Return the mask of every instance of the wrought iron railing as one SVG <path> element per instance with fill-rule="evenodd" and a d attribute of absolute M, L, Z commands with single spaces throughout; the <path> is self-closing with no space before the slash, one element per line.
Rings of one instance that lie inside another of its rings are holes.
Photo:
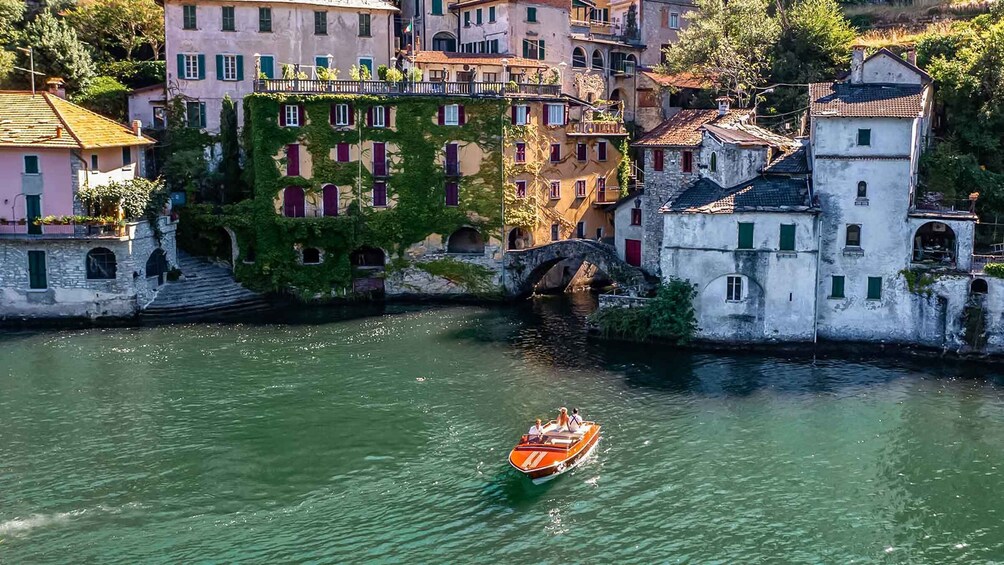
<path fill-rule="evenodd" d="M 627 135 L 627 131 L 622 122 L 608 121 L 580 121 L 570 125 L 570 133 L 586 135 L 594 134 L 599 135 Z"/>
<path fill-rule="evenodd" d="M 331 94 L 357 94 L 417 96 L 480 96 L 485 97 L 530 96 L 556 97 L 561 95 L 561 86 L 556 84 L 539 84 L 507 82 L 436 82 L 432 81 L 408 82 L 297 79 L 259 79 L 254 82 L 254 91 L 262 93 Z"/>

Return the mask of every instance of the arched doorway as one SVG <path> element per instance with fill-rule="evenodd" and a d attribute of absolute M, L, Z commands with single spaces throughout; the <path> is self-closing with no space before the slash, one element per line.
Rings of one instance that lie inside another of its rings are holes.
<path fill-rule="evenodd" d="M 511 250 L 524 249 L 532 247 L 532 235 L 528 231 L 518 227 L 511 229 L 508 235 L 507 249 Z"/>
<path fill-rule="evenodd" d="M 584 49 L 580 47 L 576 47 L 573 51 L 572 58 L 572 67 L 578 69 L 583 69 L 587 67 L 586 58 L 586 53 Z"/>
<path fill-rule="evenodd" d="M 363 246 L 356 249 L 350 253 L 350 262 L 353 267 L 368 268 L 381 268 L 385 266 L 386 256 L 383 250 L 378 248 L 367 246 Z"/>
<path fill-rule="evenodd" d="M 449 236 L 447 244 L 447 252 L 461 254 L 483 254 L 485 250 L 485 245 L 484 240 L 479 231 L 469 227 L 464 227 L 455 231 Z"/>
<path fill-rule="evenodd" d="M 936 266 L 955 267 L 957 258 L 956 235 L 950 226 L 942 222 L 932 221 L 920 226 L 915 233 L 913 243 L 913 263 L 935 267 Z"/>
<path fill-rule="evenodd" d="M 970 287 L 970 294 L 987 294 L 989 289 L 988 288 L 988 284 L 985 279 L 977 278 L 972 281 Z"/>
<path fill-rule="evenodd" d="M 617 88 L 612 91 L 609 99 L 614 102 L 619 101 L 622 99 L 622 93 L 621 89 Z"/>
<path fill-rule="evenodd" d="M 145 268 L 145 272 L 147 279 L 156 277 L 158 285 L 164 284 L 166 275 L 169 269 L 166 254 L 162 249 L 158 248 L 153 251 L 146 262 Z"/>
<path fill-rule="evenodd" d="M 456 38 L 451 34 L 447 32 L 440 32 L 433 35 L 432 46 L 432 50 L 435 51 L 456 52 Z"/>

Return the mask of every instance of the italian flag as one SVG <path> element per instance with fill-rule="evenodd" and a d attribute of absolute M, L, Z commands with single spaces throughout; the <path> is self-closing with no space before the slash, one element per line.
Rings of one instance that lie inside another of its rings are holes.
<path fill-rule="evenodd" d="M 405 28 L 404 33 L 411 33 L 412 31 L 412 24 L 410 21 L 407 26 Z"/>

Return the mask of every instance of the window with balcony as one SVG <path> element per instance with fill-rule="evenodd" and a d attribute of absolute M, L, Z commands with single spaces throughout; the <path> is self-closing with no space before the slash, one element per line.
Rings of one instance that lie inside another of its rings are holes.
<path fill-rule="evenodd" d="M 565 125 L 565 104 L 545 104 L 544 111 L 544 125 Z"/>
<path fill-rule="evenodd" d="M 336 126 L 347 126 L 352 124 L 352 115 L 349 104 L 341 103 L 333 105 L 333 118 L 332 123 Z"/>
<path fill-rule="evenodd" d="M 597 179 L 597 200 L 600 202 L 606 202 L 606 178 L 600 175 Z"/>

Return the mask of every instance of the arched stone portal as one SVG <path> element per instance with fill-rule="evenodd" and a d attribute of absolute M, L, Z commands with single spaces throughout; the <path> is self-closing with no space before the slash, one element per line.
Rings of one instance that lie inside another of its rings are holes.
<path fill-rule="evenodd" d="M 457 230 L 450 235 L 447 242 L 447 253 L 466 254 L 484 254 L 485 248 L 485 242 L 480 232 L 474 228 L 468 227 L 464 227 Z"/>
<path fill-rule="evenodd" d="M 957 238 L 953 229 L 946 223 L 935 221 L 931 221 L 920 226 L 915 233 L 913 243 L 913 263 L 925 265 L 955 267 L 957 258 Z"/>
<path fill-rule="evenodd" d="M 385 266 L 386 258 L 385 252 L 381 249 L 368 246 L 363 246 L 356 249 L 350 253 L 350 262 L 352 266 L 366 268 L 381 268 Z"/>
<path fill-rule="evenodd" d="M 158 285 L 164 284 L 166 275 L 169 268 L 166 254 L 163 249 L 157 248 L 152 252 L 147 261 L 145 267 L 145 274 L 148 279 L 156 277 Z"/>
<path fill-rule="evenodd" d="M 517 227 L 510 230 L 507 240 L 507 249 L 514 250 L 529 249 L 532 245 L 532 234 L 526 230 Z"/>
<path fill-rule="evenodd" d="M 568 260 L 586 261 L 607 274 L 610 278 L 630 293 L 639 294 L 647 293 L 654 285 L 647 278 L 642 270 L 628 264 L 618 257 L 614 247 L 594 241 L 582 239 L 571 239 L 558 241 L 524 250 L 511 250 L 506 253 L 504 261 L 506 292 L 513 297 L 526 296 L 532 293 L 534 287 L 549 270 L 560 262 Z"/>

